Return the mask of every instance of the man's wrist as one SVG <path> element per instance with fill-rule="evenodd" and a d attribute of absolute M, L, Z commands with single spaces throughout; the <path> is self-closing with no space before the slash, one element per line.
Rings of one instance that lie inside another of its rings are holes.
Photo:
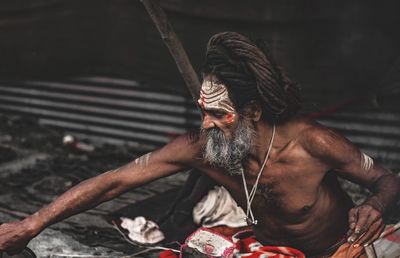
<path fill-rule="evenodd" d="M 368 205 L 372 207 L 376 210 L 383 214 L 385 210 L 385 206 L 382 203 L 377 197 L 374 196 L 370 198 L 364 203 L 361 205 Z"/>
<path fill-rule="evenodd" d="M 41 218 L 38 213 L 35 213 L 30 216 L 24 219 L 25 224 L 26 222 L 27 229 L 34 238 L 37 235 L 44 229 L 45 225 L 41 219 Z"/>

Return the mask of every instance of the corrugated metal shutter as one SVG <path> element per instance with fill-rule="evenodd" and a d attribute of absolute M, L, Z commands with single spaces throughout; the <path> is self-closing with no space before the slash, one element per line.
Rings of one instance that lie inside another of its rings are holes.
<path fill-rule="evenodd" d="M 153 148 L 169 142 L 175 136 L 183 133 L 190 127 L 199 126 L 199 116 L 190 98 L 165 90 L 155 89 L 148 85 L 144 86 L 135 81 L 103 77 L 87 77 L 60 82 L 56 81 L 31 81 L 0 83 L 0 110 L 4 113 L 15 113 L 37 116 L 41 124 L 63 129 L 79 137 L 90 138 L 95 141 L 135 145 L 144 148 Z"/>
<path fill-rule="evenodd" d="M 400 113 L 393 111 L 389 112 L 368 110 L 352 110 L 334 113 L 320 120 L 320 122 L 326 126 L 333 128 L 339 131 L 363 151 L 378 160 L 387 167 L 399 169 L 400 165 Z"/>
<path fill-rule="evenodd" d="M 162 145 L 168 142 L 175 136 L 183 133 L 189 128 L 199 126 L 200 119 L 192 100 L 186 95 L 181 95 L 165 90 L 160 91 L 160 87 L 154 89 L 149 85 L 143 85 L 136 81 L 97 76 L 68 80 L 63 82 L 53 81 L 32 81 L 0 83 L 0 111 L 6 114 L 13 113 L 36 116 L 42 124 L 62 129 L 79 137 L 84 137 L 100 143 L 128 144 L 140 147 L 144 149 L 151 149 Z M 320 122 L 341 132 L 365 152 L 378 159 L 385 165 L 392 168 L 400 168 L 400 112 L 393 110 L 389 112 L 363 109 L 356 109 L 333 113 L 321 119 Z"/>

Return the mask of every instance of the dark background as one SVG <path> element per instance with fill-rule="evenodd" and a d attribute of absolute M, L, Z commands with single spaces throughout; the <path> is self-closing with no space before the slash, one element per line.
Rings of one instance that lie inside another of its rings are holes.
<path fill-rule="evenodd" d="M 398 92 L 398 80 L 393 81 L 391 69 L 399 69 L 400 24 L 399 5 L 398 1 L 298 1 L 291 0 L 281 1 L 227 1 L 163 0 L 162 3 L 196 70 L 200 70 L 207 40 L 214 33 L 228 30 L 240 32 L 252 38 L 263 38 L 269 41 L 274 56 L 293 78 L 302 84 L 304 91 L 330 91 L 352 94 L 368 91 L 386 93 Z M 84 1 L 48 0 L 25 1 L 3 0 L 0 4 L 0 78 L 7 79 L 63 77 L 80 74 L 104 74 L 132 78 L 143 78 L 162 81 L 174 88 L 183 90 L 184 85 L 168 52 L 140 1 L 132 0 L 88 0 Z"/>

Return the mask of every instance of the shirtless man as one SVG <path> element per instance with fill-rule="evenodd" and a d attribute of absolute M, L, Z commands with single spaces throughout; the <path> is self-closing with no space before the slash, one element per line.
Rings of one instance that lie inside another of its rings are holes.
<path fill-rule="evenodd" d="M 20 250 L 46 227 L 111 199 L 133 188 L 191 167 L 201 171 L 226 188 L 247 214 L 247 220 L 253 227 L 258 240 L 265 245 L 282 245 L 294 247 L 306 253 L 307 257 L 320 256 L 328 249 L 331 255 L 338 247 L 337 242 L 345 237 L 353 249 L 375 240 L 384 227 L 382 216 L 395 201 L 399 192 L 399 181 L 394 175 L 378 165 L 369 157 L 340 135 L 312 121 L 293 117 L 299 107 L 299 91 L 296 85 L 289 80 L 271 60 L 261 44 L 257 45 L 238 33 L 219 33 L 211 38 L 208 45 L 203 83 L 198 103 L 203 111 L 202 131 L 195 135 L 185 135 L 177 138 L 162 148 L 121 167 L 80 183 L 34 214 L 21 221 L 7 223 L 0 225 L 0 250 L 11 252 Z M 356 208 L 337 182 L 337 176 L 348 179 L 370 189 L 373 193 L 367 201 Z"/>

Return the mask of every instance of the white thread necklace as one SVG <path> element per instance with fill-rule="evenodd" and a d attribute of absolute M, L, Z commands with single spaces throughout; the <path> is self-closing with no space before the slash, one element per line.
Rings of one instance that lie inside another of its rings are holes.
<path fill-rule="evenodd" d="M 257 178 L 254 184 L 250 193 L 249 194 L 248 190 L 244 173 L 243 166 L 241 169 L 242 178 L 245 192 L 247 205 L 246 216 L 244 219 L 249 226 L 252 225 L 256 225 L 258 222 L 254 217 L 251 207 L 251 205 L 255 196 L 256 191 L 258 186 L 259 180 L 263 171 L 270 154 L 272 147 L 275 135 L 275 124 L 273 124 L 273 127 L 272 134 L 268 149 L 264 160 L 260 170 L 258 173 Z"/>

